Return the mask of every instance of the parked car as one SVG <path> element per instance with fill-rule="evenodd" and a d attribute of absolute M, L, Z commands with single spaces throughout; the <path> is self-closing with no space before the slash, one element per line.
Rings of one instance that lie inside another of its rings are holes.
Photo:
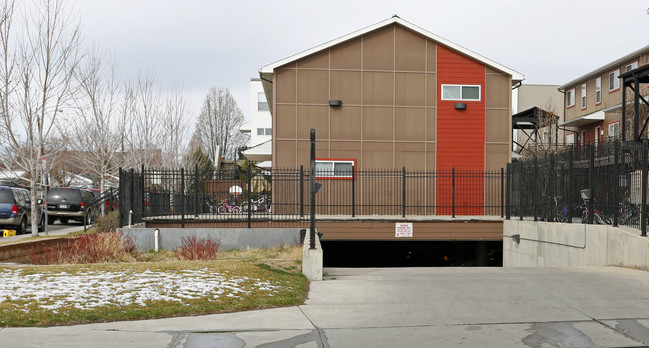
<path fill-rule="evenodd" d="M 32 214 L 30 192 L 25 189 L 14 187 L 0 186 L 0 226 L 4 229 L 15 229 L 17 234 L 22 234 L 27 232 L 27 227 L 31 225 L 31 220 Z M 37 205 L 38 223 L 38 231 L 44 230 L 44 215 L 39 205 Z"/>
<path fill-rule="evenodd" d="M 90 207 L 90 203 L 94 201 L 94 195 L 88 190 L 80 188 L 64 187 L 57 187 L 52 189 L 48 192 L 46 201 L 47 205 L 48 223 L 52 224 L 58 219 L 62 224 L 66 224 L 71 220 L 82 222 L 86 219 L 85 224 L 90 224 L 96 216 L 97 212 Z M 88 207 L 87 215 L 85 211 Z"/>

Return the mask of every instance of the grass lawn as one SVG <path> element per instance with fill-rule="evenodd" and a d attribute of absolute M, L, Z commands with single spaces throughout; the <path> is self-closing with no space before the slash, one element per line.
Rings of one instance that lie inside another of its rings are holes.
<path fill-rule="evenodd" d="M 0 327 L 69 325 L 83 323 L 169 317 L 227 312 L 297 305 L 303 303 L 308 289 L 308 282 L 301 272 L 301 246 L 263 250 L 239 251 L 220 251 L 216 261 L 176 261 L 170 251 L 143 253 L 136 255 L 138 262 L 97 264 L 38 266 L 8 266 L 0 267 Z"/>

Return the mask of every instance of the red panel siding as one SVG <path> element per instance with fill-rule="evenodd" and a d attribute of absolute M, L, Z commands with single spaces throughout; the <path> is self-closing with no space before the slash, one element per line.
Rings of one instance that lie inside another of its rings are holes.
<path fill-rule="evenodd" d="M 457 173 L 470 171 L 483 172 L 485 167 L 485 79 L 486 69 L 484 65 L 438 44 L 437 55 L 437 153 L 437 160 L 436 167 L 438 171 L 451 171 L 454 167 Z M 484 200 L 484 183 L 482 177 L 476 177 L 470 182 L 465 182 L 471 189 L 466 191 L 455 192 L 456 215 L 483 215 L 482 207 Z M 455 105 L 458 101 L 442 100 L 442 84 L 481 85 L 481 101 L 460 101 L 467 104 L 466 110 L 456 110 Z M 452 196 L 450 178 L 446 180 L 440 178 L 437 185 L 439 214 L 451 214 L 451 202 Z"/>

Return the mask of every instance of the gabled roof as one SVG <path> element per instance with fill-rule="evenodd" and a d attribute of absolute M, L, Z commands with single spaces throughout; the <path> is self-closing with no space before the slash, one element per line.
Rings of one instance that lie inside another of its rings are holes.
<path fill-rule="evenodd" d="M 610 72 L 612 70 L 636 57 L 649 52 L 649 45 L 642 48 L 617 59 L 585 74 L 564 84 L 558 88 L 560 91 L 564 91 L 566 88 L 571 87 L 589 79 L 597 75 Z"/>
<path fill-rule="evenodd" d="M 476 60 L 481 62 L 490 67 L 503 72 L 512 76 L 512 84 L 516 84 L 525 79 L 525 76 L 518 72 L 505 66 L 495 62 L 470 50 L 434 34 L 396 16 L 394 16 L 388 19 L 330 41 L 286 58 L 265 66 L 259 70 L 260 76 L 264 79 L 270 80 L 270 78 L 276 68 L 308 56 L 315 53 L 329 48 L 386 26 L 394 24 L 398 24 L 418 33 L 438 43 L 448 47 Z"/>

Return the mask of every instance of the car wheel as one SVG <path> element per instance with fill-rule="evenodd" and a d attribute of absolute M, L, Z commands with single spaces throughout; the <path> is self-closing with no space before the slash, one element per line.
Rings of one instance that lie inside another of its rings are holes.
<path fill-rule="evenodd" d="M 69 220 L 68 218 L 60 218 L 60 222 L 63 224 L 67 224 Z"/>
<path fill-rule="evenodd" d="M 50 216 L 48 216 L 48 225 L 53 225 L 56 220 L 54 217 Z"/>
<path fill-rule="evenodd" d="M 22 234 L 26 233 L 27 229 L 27 221 L 26 217 L 23 217 L 21 220 L 20 224 L 17 226 L 17 230 L 16 233 L 18 234 Z"/>
<path fill-rule="evenodd" d="M 89 210 L 86 214 L 85 221 L 85 225 L 91 225 L 92 223 L 92 211 Z"/>

